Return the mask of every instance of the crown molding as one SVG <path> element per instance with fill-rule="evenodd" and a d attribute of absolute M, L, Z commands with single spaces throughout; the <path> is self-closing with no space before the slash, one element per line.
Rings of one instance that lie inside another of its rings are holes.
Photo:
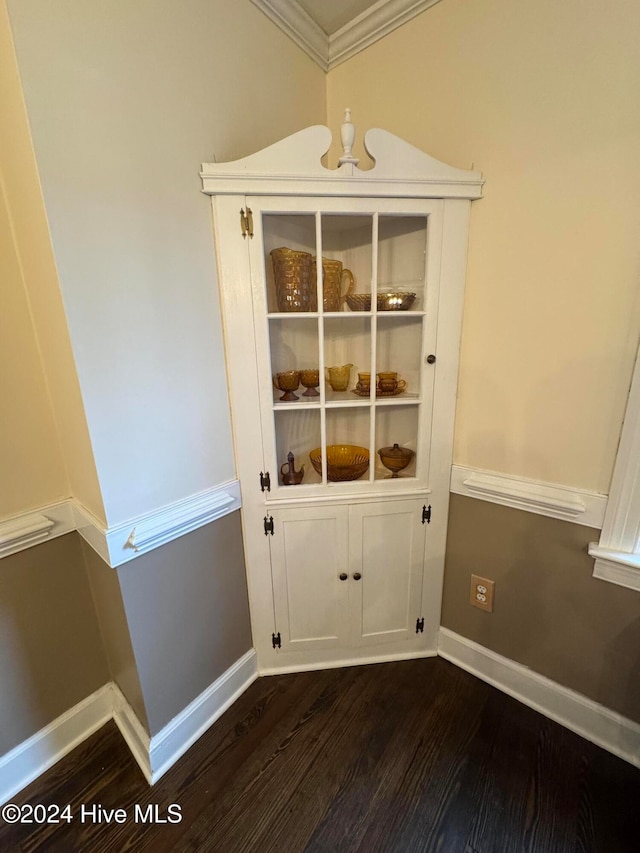
<path fill-rule="evenodd" d="M 257 7 L 271 20 L 326 72 L 329 65 L 329 37 L 298 3 L 293 0 L 252 0 L 253 4 Z"/>
<path fill-rule="evenodd" d="M 294 0 L 251 0 L 255 5 L 303 50 L 326 72 L 352 57 L 441 0 L 380 0 L 334 33 L 329 37 L 308 13 Z"/>
<path fill-rule="evenodd" d="M 375 4 L 338 30 L 329 37 L 328 70 L 332 69 L 368 47 L 441 0 L 379 0 Z"/>

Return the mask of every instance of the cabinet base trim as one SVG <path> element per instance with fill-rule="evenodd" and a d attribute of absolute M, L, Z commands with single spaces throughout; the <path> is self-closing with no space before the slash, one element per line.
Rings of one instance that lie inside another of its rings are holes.
<path fill-rule="evenodd" d="M 345 658 L 338 660 L 293 664 L 285 664 L 281 666 L 259 667 L 259 675 L 264 676 L 338 668 L 361 665 L 365 665 L 422 658 L 436 657 L 438 653 L 436 649 L 426 649 L 428 650 L 381 655 L 377 656 L 373 655 L 360 658 Z"/>

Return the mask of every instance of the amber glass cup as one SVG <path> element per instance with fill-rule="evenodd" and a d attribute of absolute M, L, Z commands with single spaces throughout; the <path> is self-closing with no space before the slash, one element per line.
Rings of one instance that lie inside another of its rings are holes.
<path fill-rule="evenodd" d="M 277 373 L 273 378 L 273 385 L 279 390 L 284 392 L 283 396 L 278 399 L 281 401 L 294 401 L 300 399 L 294 392 L 300 386 L 300 372 L 296 370 L 290 370 Z"/>

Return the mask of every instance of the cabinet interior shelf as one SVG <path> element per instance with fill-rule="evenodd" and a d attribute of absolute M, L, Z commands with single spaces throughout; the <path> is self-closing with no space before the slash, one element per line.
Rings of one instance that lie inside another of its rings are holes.
<path fill-rule="evenodd" d="M 386 318 L 391 317 L 399 319 L 411 317 L 423 317 L 427 313 L 424 311 L 379 311 L 375 312 L 369 311 L 341 311 L 339 312 L 323 312 L 322 316 L 326 318 L 342 319 L 349 318 L 369 318 L 373 316 L 385 317 Z M 312 319 L 321 316 L 318 312 L 301 312 L 296 312 L 270 313 L 266 315 L 269 320 L 289 320 Z"/>
<path fill-rule="evenodd" d="M 327 400 L 324 407 L 328 409 L 359 408 L 364 408 L 372 406 L 414 406 L 420 404 L 420 399 L 418 394 L 405 394 L 401 396 L 386 398 L 377 398 L 372 401 L 371 398 L 336 400 Z M 272 407 L 274 411 L 289 411 L 314 409 L 321 410 L 321 405 L 317 397 L 316 400 L 307 402 L 302 400 L 286 402 L 275 402 Z"/>

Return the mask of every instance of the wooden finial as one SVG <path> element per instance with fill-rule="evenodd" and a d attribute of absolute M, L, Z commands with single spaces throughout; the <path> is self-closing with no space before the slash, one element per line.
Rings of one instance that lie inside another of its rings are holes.
<path fill-rule="evenodd" d="M 339 167 L 345 163 L 357 165 L 360 159 L 352 156 L 352 150 L 355 137 L 355 128 L 351 120 L 351 109 L 346 107 L 345 112 L 344 120 L 341 126 L 341 140 L 343 147 L 343 154 L 338 160 Z"/>

